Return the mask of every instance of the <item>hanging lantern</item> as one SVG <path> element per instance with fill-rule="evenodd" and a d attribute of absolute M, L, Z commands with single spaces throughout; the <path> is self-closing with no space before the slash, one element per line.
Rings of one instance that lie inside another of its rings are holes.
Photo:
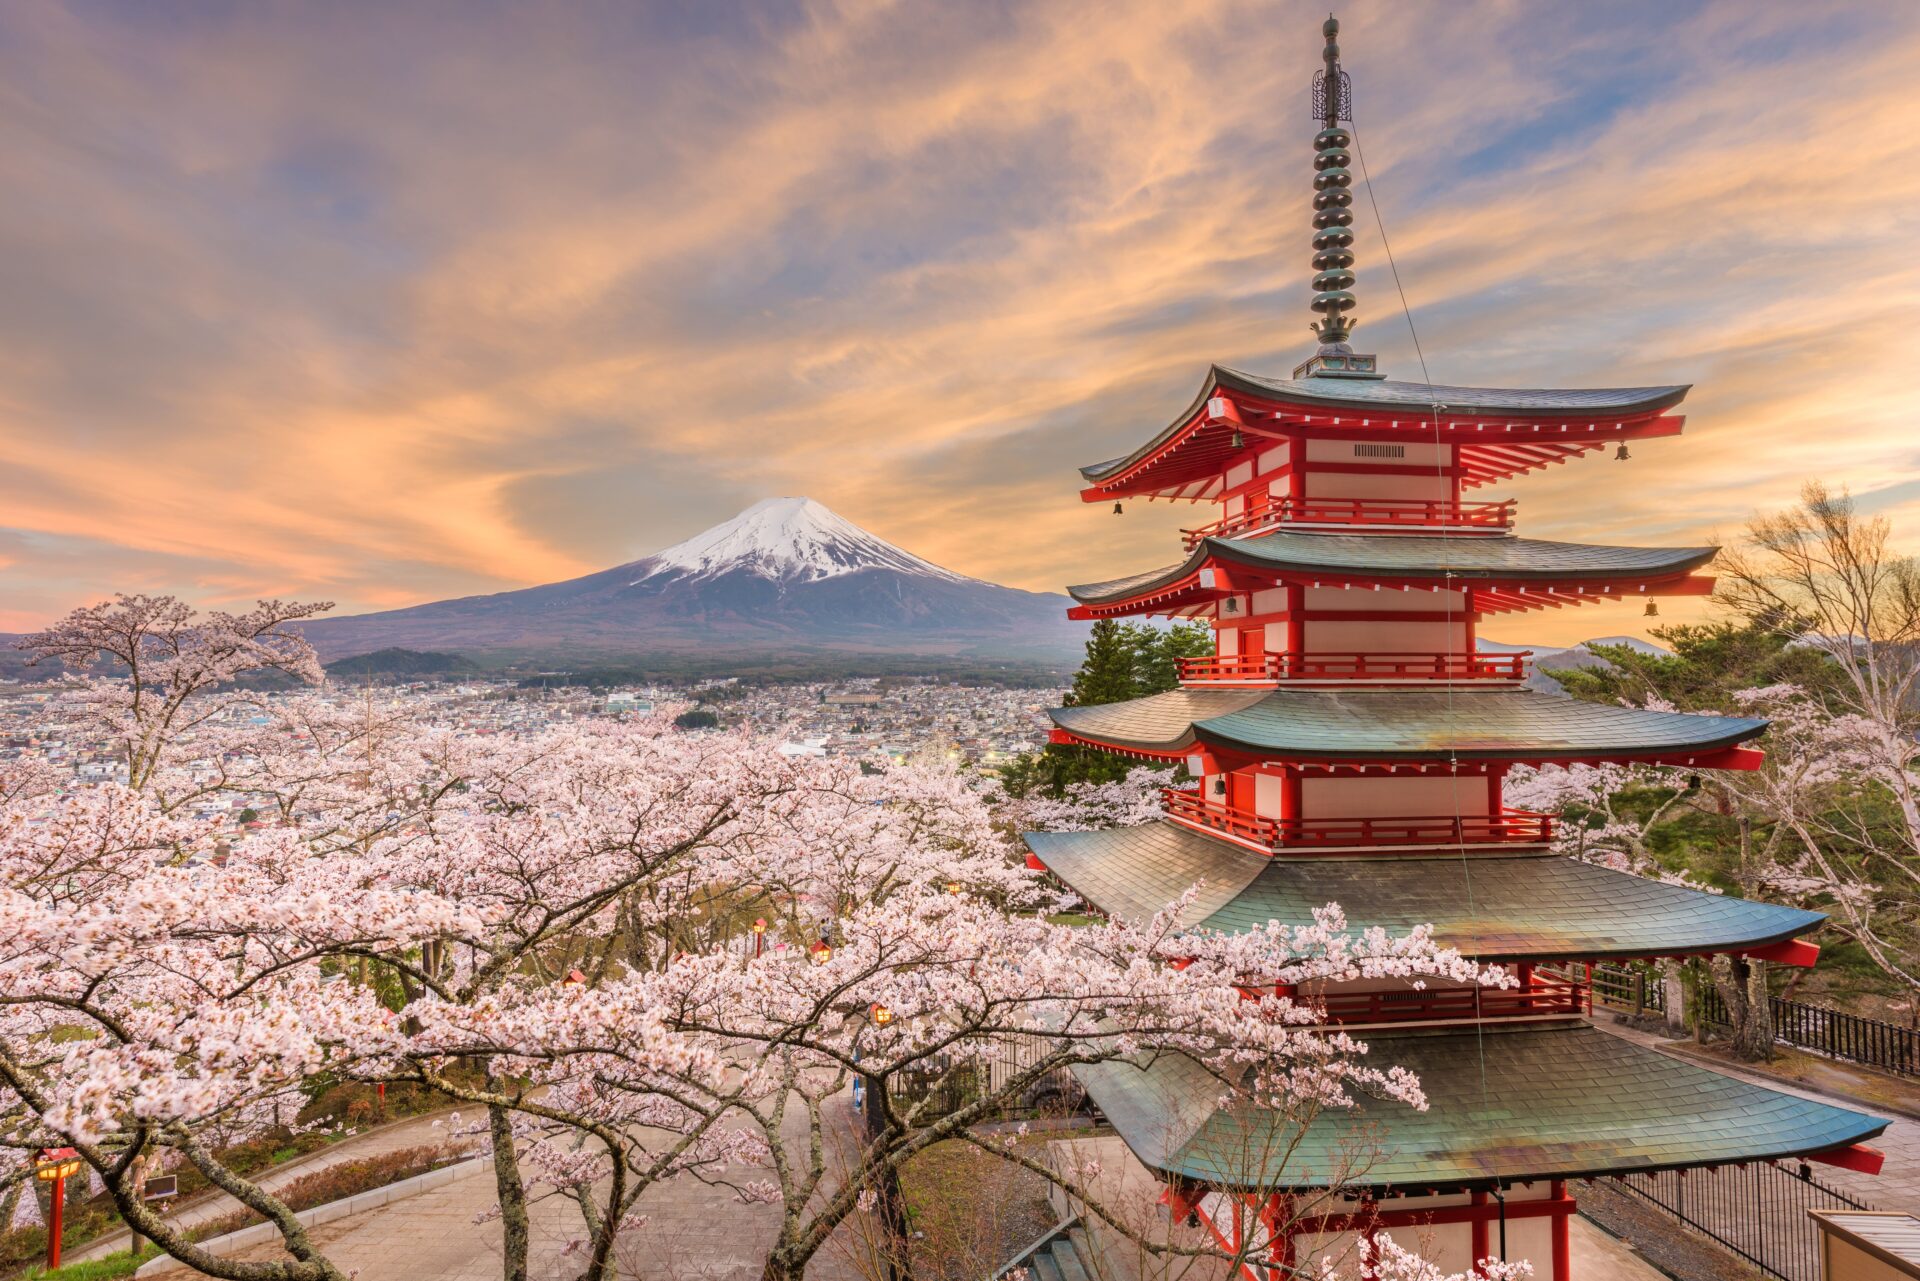
<path fill-rule="evenodd" d="M 891 1022 L 893 1015 L 888 1006 L 876 1003 L 871 1006 L 870 1014 L 872 1022 L 877 1026 L 884 1026 Z"/>
<path fill-rule="evenodd" d="M 1618 447 L 1614 458 L 1618 461 L 1625 461 L 1629 460 L 1631 456 L 1628 446 L 1623 442 Z"/>
<path fill-rule="evenodd" d="M 1113 514 L 1117 516 L 1123 514 L 1123 504 L 1117 500 L 1113 508 Z"/>

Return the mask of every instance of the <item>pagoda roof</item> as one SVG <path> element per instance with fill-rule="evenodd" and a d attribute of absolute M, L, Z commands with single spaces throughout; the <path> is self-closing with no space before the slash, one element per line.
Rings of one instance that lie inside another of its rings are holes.
<path fill-rule="evenodd" d="M 1282 424 L 1353 411 L 1381 430 L 1394 429 L 1396 411 L 1408 428 L 1428 429 L 1466 419 L 1482 430 L 1488 420 L 1509 424 L 1554 431 L 1554 440 L 1578 441 L 1585 434 L 1604 432 L 1610 438 L 1641 433 L 1653 419 L 1685 398 L 1689 385 L 1597 389 L 1481 388 L 1435 385 L 1419 382 L 1322 377 L 1268 378 L 1215 364 L 1189 406 L 1154 437 L 1128 454 L 1080 468 L 1082 476 L 1095 487 L 1105 486 L 1153 459 L 1183 437 L 1208 429 L 1207 402 L 1222 391 Z M 1570 451 L 1600 447 L 1597 440 Z M 1540 465 L 1553 459 L 1539 458 L 1525 466 Z M 1474 444 L 1492 444 L 1484 436 Z M 1342 426 L 1361 427 L 1360 420 Z"/>
<path fill-rule="evenodd" d="M 1124 702 L 1052 709 L 1049 714 L 1061 731 L 1088 743 L 1172 758 L 1198 745 L 1286 760 L 1358 761 L 1664 759 L 1713 754 L 1764 732 L 1766 720 L 1659 711 L 1566 699 L 1525 689 L 1474 689 L 1455 686 L 1441 689 L 1373 689 L 1177 690 Z"/>
<path fill-rule="evenodd" d="M 1160 1052 L 1144 1063 L 1118 1061 L 1074 1068 L 1092 1099 L 1141 1162 L 1163 1176 L 1234 1189 L 1427 1188 L 1693 1168 L 1810 1155 L 1842 1149 L 1879 1135 L 1890 1122 L 1855 1110 L 1779 1092 L 1672 1058 L 1579 1022 L 1563 1021 L 1458 1029 L 1363 1031 L 1371 1066 L 1405 1066 L 1417 1076 L 1430 1106 L 1423 1112 L 1394 1101 L 1365 1099 L 1355 1110 L 1327 1109 L 1299 1133 L 1296 1123 L 1262 1109 L 1221 1110 L 1222 1083 L 1196 1060 L 1177 1052 Z"/>
<path fill-rule="evenodd" d="M 1346 911 L 1351 935 L 1376 925 L 1396 934 L 1429 923 L 1439 944 L 1485 960 L 1574 959 L 1667 956 L 1754 950 L 1792 938 L 1826 920 L 1822 914 L 1684 888 L 1549 853 L 1396 858 L 1322 857 L 1306 860 L 1270 857 L 1174 823 L 1162 821 L 1101 831 L 1024 833 L 1023 840 L 1050 872 L 1100 909 L 1120 919 L 1144 920 L 1200 885 L 1186 918 L 1198 929 L 1241 932 L 1277 921 L 1287 925 L 1312 925 L 1314 911 L 1333 901 Z"/>
<path fill-rule="evenodd" d="M 1718 547 L 1649 548 L 1581 544 L 1512 537 L 1299 533 L 1281 530 L 1250 538 L 1207 538 L 1199 542 L 1185 562 L 1117 579 L 1069 587 L 1068 592 L 1081 604 L 1101 605 L 1162 592 L 1191 577 L 1210 562 L 1245 566 L 1283 576 L 1354 575 L 1366 580 L 1430 580 L 1435 584 L 1476 581 L 1521 583 L 1582 581 L 1631 591 L 1646 582 L 1681 576 L 1712 561 Z"/>

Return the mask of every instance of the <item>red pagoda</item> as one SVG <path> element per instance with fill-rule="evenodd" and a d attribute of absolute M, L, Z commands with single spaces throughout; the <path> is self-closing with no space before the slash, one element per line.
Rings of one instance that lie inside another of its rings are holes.
<path fill-rule="evenodd" d="M 1083 469 L 1088 503 L 1160 498 L 1215 504 L 1214 518 L 1186 531 L 1183 561 L 1121 579 L 1071 588 L 1078 619 L 1162 615 L 1211 623 L 1216 653 L 1184 663 L 1181 689 L 1129 702 L 1056 709 L 1051 741 L 1185 766 L 1195 785 L 1166 792 L 1163 820 L 1125 830 L 1027 834 L 1032 861 L 1109 915 L 1145 917 L 1201 882 L 1194 926 L 1232 931 L 1276 920 L 1304 925 L 1324 903 L 1339 902 L 1356 928 L 1432 925 L 1440 942 L 1515 971 L 1515 989 L 1360 981 L 1312 992 L 1333 1024 L 1364 1025 L 1372 1059 L 1417 1071 L 1431 1103 L 1426 1113 L 1388 1102 L 1317 1120 L 1303 1133 L 1248 1137 L 1268 1120 L 1219 1112 L 1217 1082 L 1179 1055 L 1082 1070 L 1089 1094 L 1178 1206 L 1203 1219 L 1230 1249 L 1257 1232 L 1262 1253 L 1247 1275 L 1263 1281 L 1378 1229 L 1427 1240 L 1435 1262 L 1460 1271 L 1489 1256 L 1533 1260 L 1539 1276 L 1568 1281 L 1573 1181 L 1607 1175 L 1803 1157 L 1877 1171 L 1881 1119 L 1767 1090 L 1657 1054 L 1591 1026 L 1590 961 L 1727 955 L 1808 966 L 1818 950 L 1799 938 L 1821 915 L 1659 883 L 1554 854 L 1552 817 L 1505 806 L 1502 781 L 1514 765 L 1645 762 L 1699 769 L 1755 769 L 1763 720 L 1676 714 L 1578 702 L 1525 688 L 1525 656 L 1477 650 L 1482 618 L 1597 600 L 1707 594 L 1715 548 L 1598 547 L 1515 537 L 1515 502 L 1479 499 L 1474 491 L 1584 454 L 1680 433 L 1685 386 L 1576 390 L 1468 388 L 1389 380 L 1349 345 L 1354 277 L 1348 83 L 1329 18 L 1322 73 L 1316 77 L 1313 248 L 1317 352 L 1285 379 L 1213 367 L 1189 406 L 1131 454 Z M 1361 1128 L 1380 1140 L 1362 1169 L 1351 1162 Z"/>

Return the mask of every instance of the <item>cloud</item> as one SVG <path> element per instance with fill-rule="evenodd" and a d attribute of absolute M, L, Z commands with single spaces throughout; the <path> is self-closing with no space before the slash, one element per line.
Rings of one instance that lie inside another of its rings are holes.
<path fill-rule="evenodd" d="M 1284 373 L 1305 354 L 1307 87 L 1323 12 L 1301 4 L 847 3 L 471 10 L 467 5 L 13 8 L 0 15 L 0 263 L 0 520 L 19 532 L 0 560 L 0 626 L 23 627 L 120 587 L 170 588 L 213 604 L 265 594 L 332 597 L 353 610 L 549 581 L 631 559 L 770 493 L 807 493 L 939 564 L 1045 590 L 1165 563 L 1196 511 L 1134 503 L 1124 519 L 1077 502 L 1072 466 L 1123 452 L 1183 407 L 1210 361 Z M 1548 537 L 1690 542 L 1791 498 L 1804 476 L 1894 493 L 1920 476 L 1903 409 L 1920 299 L 1912 253 L 1920 204 L 1920 18 L 1904 5 L 1839 10 L 1718 0 L 1691 6 L 1367 5 L 1343 17 L 1368 163 L 1433 378 L 1490 385 L 1692 382 L 1688 436 L 1515 482 L 1526 531 Z M 1397 377 L 1419 376 L 1381 241 L 1362 202 L 1360 337 Z M 1566 640 L 1625 626 L 1591 608 L 1501 624 L 1521 639 Z"/>

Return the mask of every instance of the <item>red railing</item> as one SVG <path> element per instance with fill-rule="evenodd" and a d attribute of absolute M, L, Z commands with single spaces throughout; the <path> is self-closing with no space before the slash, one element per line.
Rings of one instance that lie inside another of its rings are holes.
<path fill-rule="evenodd" d="M 1210 656 L 1178 659 L 1180 678 L 1184 683 L 1266 683 L 1291 680 L 1518 680 L 1525 677 L 1525 662 L 1530 650 L 1509 654 L 1388 652 L 1384 653 L 1299 653 Z"/>
<path fill-rule="evenodd" d="M 1201 527 L 1182 531 L 1189 551 L 1205 537 L 1229 537 L 1268 525 L 1286 523 L 1484 530 L 1505 530 L 1513 526 L 1515 500 L 1465 503 L 1451 500 L 1348 499 L 1300 499 L 1259 494 L 1248 499 L 1244 511 Z"/>
<path fill-rule="evenodd" d="M 1323 1006 L 1329 1022 L 1344 1024 L 1379 1023 L 1443 1019 L 1505 1018 L 1550 1015 L 1577 1015 L 1591 1013 L 1590 989 L 1583 983 L 1569 981 L 1536 973 L 1529 986 L 1509 989 L 1475 987 L 1363 992 L 1336 991 L 1298 999 Z"/>
<path fill-rule="evenodd" d="M 1509 809 L 1493 815 L 1396 816 L 1353 818 L 1270 818 L 1248 813 L 1209 800 L 1195 790 L 1163 789 L 1163 799 L 1169 819 L 1221 831 L 1274 849 L 1373 846 L 1431 846 L 1465 844 L 1543 843 L 1552 839 L 1555 819 L 1550 815 Z"/>

